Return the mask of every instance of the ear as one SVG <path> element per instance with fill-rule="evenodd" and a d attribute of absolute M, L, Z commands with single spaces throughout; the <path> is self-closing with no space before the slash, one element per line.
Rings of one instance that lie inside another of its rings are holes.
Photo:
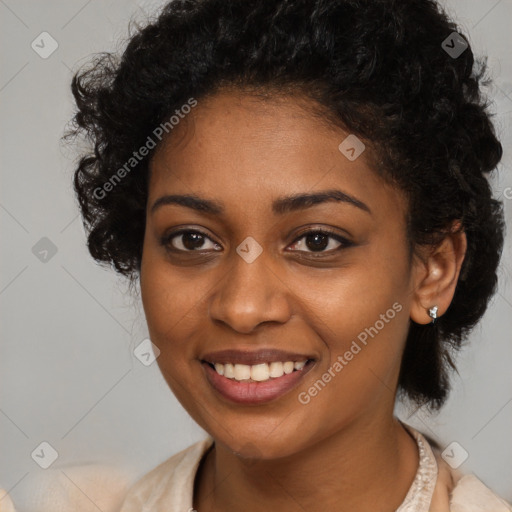
<path fill-rule="evenodd" d="M 411 320 L 419 324 L 428 324 L 433 320 L 429 315 L 429 308 L 437 306 L 437 318 L 445 313 L 452 301 L 463 261 L 466 253 L 467 245 L 466 235 L 462 229 L 460 221 L 454 221 L 450 230 L 441 242 L 435 246 L 421 247 L 420 254 L 415 256 L 413 275 L 414 282 L 413 295 L 410 312 Z"/>

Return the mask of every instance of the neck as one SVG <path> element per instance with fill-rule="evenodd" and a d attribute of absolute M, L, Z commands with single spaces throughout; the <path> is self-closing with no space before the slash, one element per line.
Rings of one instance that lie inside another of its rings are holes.
<path fill-rule="evenodd" d="M 194 508 L 198 510 L 221 510 L 225 512 L 238 512 L 242 502 L 244 511 L 249 512 L 278 509 L 283 512 L 301 510 L 326 510 L 330 508 L 342 512 L 361 512 L 369 510 L 380 512 L 394 511 L 399 507 L 414 479 L 419 462 L 417 444 L 397 419 L 390 415 L 387 421 L 377 420 L 369 421 L 365 418 L 350 426 L 293 455 L 275 460 L 242 461 L 226 447 L 216 443 L 203 462 L 196 479 Z"/>

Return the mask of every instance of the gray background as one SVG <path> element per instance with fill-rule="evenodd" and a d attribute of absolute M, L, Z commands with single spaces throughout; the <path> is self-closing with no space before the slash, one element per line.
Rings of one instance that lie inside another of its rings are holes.
<path fill-rule="evenodd" d="M 43 441 L 49 442 L 60 454 L 52 468 L 98 462 L 132 468 L 131 478 L 136 479 L 158 463 L 204 436 L 204 432 L 190 419 L 169 390 L 155 363 L 147 368 L 134 357 L 132 349 L 148 335 L 140 301 L 131 299 L 125 281 L 94 263 L 86 250 L 84 233 L 70 185 L 75 156 L 74 149 L 58 142 L 73 110 L 69 85 L 72 74 L 94 52 L 122 48 L 131 17 L 142 21 L 163 3 L 128 0 L 93 1 L 75 0 L 70 1 L 0 0 L 0 33 L 1 43 L 0 100 L 2 168 L 0 199 L 0 219 L 2 235 L 2 266 L 0 280 L 1 330 L 0 487 L 8 491 L 20 510 L 30 509 L 25 503 L 39 474 L 45 471 L 36 465 L 30 454 Z M 423 411 L 398 410 L 402 419 L 439 440 L 444 447 L 455 440 L 470 454 L 460 470 L 474 473 L 501 496 L 512 501 L 511 477 L 512 441 L 510 433 L 512 421 L 511 268 L 511 239 L 509 235 L 500 269 L 500 290 L 458 361 L 459 370 L 449 402 L 438 416 L 430 417 Z M 451 0 L 444 4 L 459 22 L 477 55 L 488 54 L 494 85 L 486 90 L 494 102 L 495 122 L 506 152 L 493 183 L 496 196 L 504 199 L 509 226 L 512 208 L 511 139 L 512 88 L 511 29 L 512 0 Z M 60 46 L 51 56 L 44 60 L 30 46 L 43 30 L 49 32 Z M 57 247 L 57 253 L 42 263 L 31 250 L 45 236 Z"/>

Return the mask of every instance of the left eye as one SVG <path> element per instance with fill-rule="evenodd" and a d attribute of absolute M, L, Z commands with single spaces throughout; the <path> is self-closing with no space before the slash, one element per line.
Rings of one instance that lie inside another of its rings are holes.
<path fill-rule="evenodd" d="M 349 241 L 337 234 L 325 231 L 310 231 L 302 234 L 300 237 L 296 239 L 292 246 L 296 249 L 298 248 L 299 252 L 329 252 L 351 245 Z M 303 248 L 311 249 L 308 251 Z"/>

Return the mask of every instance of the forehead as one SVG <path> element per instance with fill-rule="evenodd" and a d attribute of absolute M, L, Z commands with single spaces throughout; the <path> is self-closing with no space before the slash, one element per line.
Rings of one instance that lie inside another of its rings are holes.
<path fill-rule="evenodd" d="M 377 174 L 369 162 L 369 148 L 364 150 L 359 157 L 351 162 L 339 148 L 350 133 L 330 123 L 322 114 L 322 109 L 311 100 L 300 97 L 271 97 L 266 99 L 234 91 L 226 91 L 199 101 L 197 106 L 181 120 L 157 150 L 151 162 L 151 174 L 148 204 L 162 194 L 180 193 L 220 199 L 233 214 L 239 213 L 241 208 L 253 212 L 268 211 L 271 200 L 285 195 L 298 194 L 317 190 L 338 189 L 356 197 L 365 197 L 364 201 L 388 207 L 402 200 L 402 193 L 389 186 Z"/>

